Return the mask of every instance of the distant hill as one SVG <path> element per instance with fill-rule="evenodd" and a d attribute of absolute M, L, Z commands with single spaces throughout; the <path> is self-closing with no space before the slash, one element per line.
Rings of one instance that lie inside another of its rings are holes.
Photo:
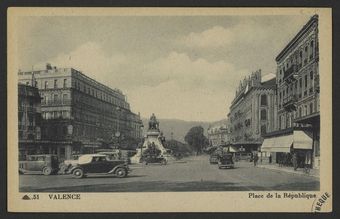
<path fill-rule="evenodd" d="M 158 120 L 160 124 L 160 129 L 163 133 L 167 141 L 172 139 L 172 137 L 171 133 L 173 133 L 173 140 L 175 140 L 185 143 L 184 138 L 186 134 L 190 129 L 191 128 L 195 126 L 202 126 L 204 129 L 206 137 L 207 135 L 207 130 L 210 124 L 214 124 L 217 122 L 211 122 L 191 121 L 187 121 L 175 119 L 158 119 Z M 142 117 L 143 124 L 145 128 L 144 127 L 145 131 L 148 127 L 148 123 L 149 119 L 143 118 Z"/>

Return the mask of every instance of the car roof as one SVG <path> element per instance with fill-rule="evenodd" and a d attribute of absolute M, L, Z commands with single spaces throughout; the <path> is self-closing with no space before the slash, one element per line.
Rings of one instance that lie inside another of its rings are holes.
<path fill-rule="evenodd" d="M 39 154 L 37 155 L 25 155 L 28 156 L 37 156 L 35 157 L 42 156 L 55 156 L 57 155 L 49 154 Z"/>
<path fill-rule="evenodd" d="M 85 155 L 81 155 L 81 157 L 106 157 L 106 155 L 102 154 L 83 154 Z"/>
<path fill-rule="evenodd" d="M 85 154 L 87 155 L 83 155 L 78 158 L 79 159 L 78 162 L 80 164 L 84 164 L 89 163 L 91 162 L 93 157 L 107 157 L 107 155 L 99 154 Z"/>

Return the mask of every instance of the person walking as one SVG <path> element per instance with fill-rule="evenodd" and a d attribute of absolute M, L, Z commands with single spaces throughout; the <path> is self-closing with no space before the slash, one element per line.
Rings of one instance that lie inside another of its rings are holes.
<path fill-rule="evenodd" d="M 254 168 L 256 166 L 259 158 L 257 153 L 256 152 L 253 159 L 254 163 Z"/>
<path fill-rule="evenodd" d="M 293 168 L 294 166 L 294 171 L 296 171 L 298 167 L 297 153 L 295 151 L 292 158 Z"/>
<path fill-rule="evenodd" d="M 309 173 L 311 168 L 311 152 L 309 151 L 307 151 L 305 157 L 305 162 L 304 167 L 305 169 L 304 168 L 305 173 Z"/>

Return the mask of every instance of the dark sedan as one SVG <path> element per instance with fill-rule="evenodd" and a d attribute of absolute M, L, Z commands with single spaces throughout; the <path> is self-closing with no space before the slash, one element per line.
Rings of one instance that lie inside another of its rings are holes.
<path fill-rule="evenodd" d="M 88 174 L 93 173 L 95 173 L 100 174 L 98 173 L 107 174 L 114 174 L 118 177 L 120 178 L 125 177 L 127 176 L 129 171 L 130 171 L 128 166 L 125 161 L 121 160 L 110 160 L 106 155 L 100 154 L 89 154 L 79 157 L 79 158 L 78 162 L 71 168 L 70 168 L 68 172 L 72 174 L 76 178 L 82 178 Z"/>

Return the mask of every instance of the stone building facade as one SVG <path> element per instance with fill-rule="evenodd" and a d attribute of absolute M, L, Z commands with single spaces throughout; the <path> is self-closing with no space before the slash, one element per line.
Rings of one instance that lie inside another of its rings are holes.
<path fill-rule="evenodd" d="M 129 103 L 126 101 L 126 97 L 119 89 L 113 89 L 98 82 L 73 68 L 57 68 L 47 64 L 46 70 L 23 72 L 19 72 L 19 83 L 30 85 L 38 88 L 41 97 L 42 127 L 42 138 L 50 142 L 44 146 L 45 153 L 54 153 L 58 154 L 60 158 L 70 158 L 72 153 L 88 153 L 93 152 L 97 148 L 109 144 L 116 135 L 130 137 L 142 137 L 141 128 L 142 122 L 139 116 L 131 112 Z"/>
<path fill-rule="evenodd" d="M 276 103 L 275 86 L 275 78 L 261 83 L 261 70 L 258 70 L 242 81 L 240 83 L 239 87 L 236 92 L 235 97 L 231 104 L 228 116 L 228 120 L 230 123 L 230 136 L 231 144 L 238 147 L 242 151 L 250 152 L 258 150 L 258 148 L 262 143 L 263 140 L 262 135 L 275 129 L 276 124 L 275 122 L 276 118 L 275 107 Z"/>
<path fill-rule="evenodd" d="M 27 85 L 19 84 L 18 87 L 18 128 L 19 150 L 19 159 L 24 159 L 25 155 L 33 153 L 38 153 L 36 152 L 41 148 L 37 147 L 37 146 L 41 140 L 41 120 L 42 122 L 41 113 L 41 98 L 38 89 L 34 87 Z"/>
<path fill-rule="evenodd" d="M 306 152 L 312 151 L 313 155 L 313 163 L 314 167 L 319 166 L 319 157 L 320 153 L 319 144 L 320 122 L 319 75 L 318 16 L 316 15 L 310 19 L 289 43 L 285 47 L 276 58 L 277 66 L 276 78 L 277 90 L 277 105 L 278 113 L 277 121 L 278 127 L 276 131 L 267 135 L 265 138 L 272 139 L 284 136 L 291 139 L 288 144 L 281 147 L 289 147 L 286 149 L 282 149 L 281 153 L 290 153 L 294 150 L 299 153 L 299 156 L 302 161 L 305 159 Z M 275 146 L 267 145 L 268 151 L 280 152 Z M 303 135 L 303 140 L 299 138 Z"/>
<path fill-rule="evenodd" d="M 217 124 L 210 126 L 207 131 L 209 143 L 209 145 L 215 147 L 223 145 L 228 145 L 230 142 L 230 137 L 228 132 L 227 124 Z"/>

